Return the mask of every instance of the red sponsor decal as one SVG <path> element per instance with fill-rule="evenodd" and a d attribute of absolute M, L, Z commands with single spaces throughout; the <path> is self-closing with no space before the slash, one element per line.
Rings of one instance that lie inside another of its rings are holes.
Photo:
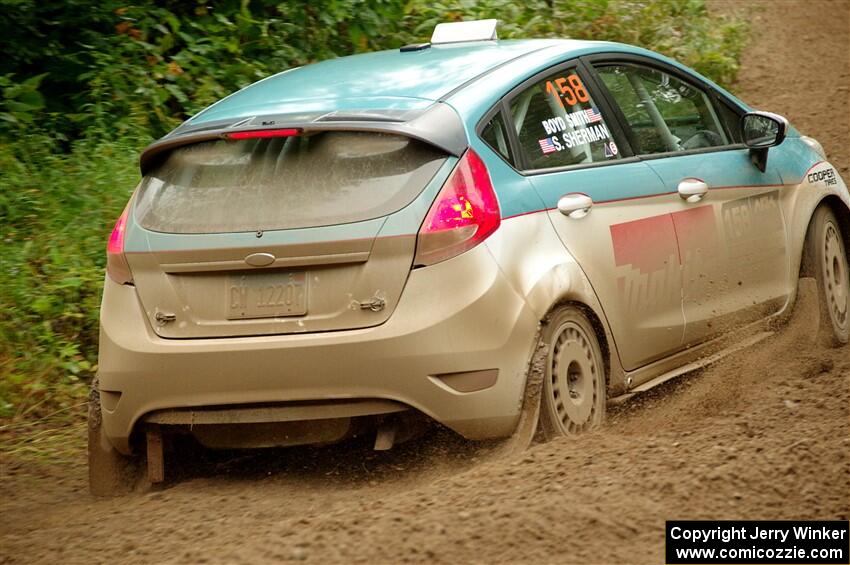
<path fill-rule="evenodd" d="M 667 214 L 660 215 L 614 225 L 610 227 L 616 266 L 629 265 L 647 275 L 665 268 L 670 255 L 677 257 L 680 265 L 694 259 L 697 254 L 714 253 L 717 241 L 717 233 L 713 208 L 709 205 Z"/>
<path fill-rule="evenodd" d="M 664 269 L 671 255 L 678 256 L 678 248 L 673 220 L 669 213 L 610 226 L 616 266 L 630 265 L 644 274 L 648 274 Z"/>
<path fill-rule="evenodd" d="M 672 218 L 679 246 L 679 259 L 681 265 L 693 260 L 699 255 L 714 255 L 717 247 L 717 231 L 713 207 L 708 205 L 672 213 Z"/>

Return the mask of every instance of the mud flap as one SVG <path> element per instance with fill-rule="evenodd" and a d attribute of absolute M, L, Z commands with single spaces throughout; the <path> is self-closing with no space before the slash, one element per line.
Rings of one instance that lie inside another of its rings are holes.
<path fill-rule="evenodd" d="M 133 490 L 138 474 L 138 467 L 135 460 L 122 455 L 111 445 L 103 433 L 101 407 L 97 381 L 95 381 L 91 390 L 88 403 L 88 421 L 87 425 L 88 439 L 88 468 L 90 492 L 95 496 L 114 496 L 128 493 Z"/>
<path fill-rule="evenodd" d="M 160 483 L 164 481 L 164 461 L 163 438 L 160 425 L 153 424 L 148 426 L 146 431 L 147 447 L 147 465 L 148 481 L 152 484 Z"/>
<path fill-rule="evenodd" d="M 538 433 L 538 425 L 540 413 L 542 388 L 548 349 L 548 344 L 540 342 L 539 331 L 536 340 L 537 346 L 529 364 L 525 392 L 522 401 L 522 405 L 518 424 L 516 429 L 511 437 L 503 441 L 496 451 L 497 455 L 501 457 L 516 458 L 522 455 L 533 443 Z"/>
<path fill-rule="evenodd" d="M 382 451 L 389 450 L 394 446 L 397 428 L 394 423 L 384 423 L 378 428 L 373 449 L 377 451 Z"/>

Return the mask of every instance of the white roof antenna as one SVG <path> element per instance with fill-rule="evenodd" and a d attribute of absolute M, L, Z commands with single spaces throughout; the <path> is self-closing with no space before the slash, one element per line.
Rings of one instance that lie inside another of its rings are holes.
<path fill-rule="evenodd" d="M 436 26 L 431 37 L 431 45 L 464 42 L 498 40 L 497 33 L 498 19 L 487 19 L 459 22 L 441 23 Z"/>

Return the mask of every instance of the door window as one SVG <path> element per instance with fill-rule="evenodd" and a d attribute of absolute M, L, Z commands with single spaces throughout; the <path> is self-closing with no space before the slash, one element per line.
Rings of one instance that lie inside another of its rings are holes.
<path fill-rule="evenodd" d="M 668 74 L 652 68 L 630 65 L 612 65 L 597 68 L 597 72 L 623 114 L 630 129 L 630 141 L 636 154 L 642 155 L 693 150 L 728 145 L 729 141 L 712 104 L 704 92 Z"/>
<path fill-rule="evenodd" d="M 515 129 L 526 168 L 530 170 L 578 165 L 620 159 L 619 150 L 611 135 L 610 130 L 598 106 L 579 76 L 574 66 L 553 74 L 529 87 L 513 98 L 510 106 L 512 125 Z"/>

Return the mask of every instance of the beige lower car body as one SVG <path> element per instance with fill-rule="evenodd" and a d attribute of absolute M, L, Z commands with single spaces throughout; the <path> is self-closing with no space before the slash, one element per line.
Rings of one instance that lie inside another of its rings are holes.
<path fill-rule="evenodd" d="M 271 336 L 198 339 L 168 339 L 157 336 L 132 285 L 120 285 L 106 278 L 101 319 L 99 382 L 104 437 L 116 450 L 129 455 L 134 449 L 133 437 L 148 423 L 180 425 L 212 448 L 330 442 L 347 436 L 351 422 L 360 417 L 412 412 L 423 414 L 472 440 L 511 436 L 520 420 L 529 365 L 543 319 L 557 306 L 570 303 L 581 305 L 594 323 L 607 368 L 607 395 L 609 399 L 646 387 L 705 357 L 708 350 L 722 352 L 742 334 L 728 334 L 689 344 L 682 330 L 681 348 L 628 372 L 621 362 L 620 349 L 639 344 L 638 356 L 653 359 L 655 344 L 639 335 L 643 320 L 628 319 L 629 313 L 608 308 L 622 300 L 617 285 L 591 280 L 567 247 L 583 245 L 582 253 L 615 273 L 611 239 L 588 237 L 565 246 L 559 235 L 557 210 L 504 219 L 500 228 L 482 245 L 442 263 L 412 270 L 393 314 L 381 325 L 363 329 Z M 729 320 L 748 329 L 770 317 L 780 316 L 793 305 L 805 237 L 812 213 L 823 202 L 846 216 L 850 201 L 843 181 L 831 186 L 805 181 L 776 188 L 784 227 L 785 269 L 775 285 L 775 297 L 760 308 L 745 307 L 742 295 L 732 293 Z M 628 201 L 600 204 L 590 213 L 624 222 L 649 215 L 656 199 L 670 198 L 670 194 L 642 200 L 640 207 Z M 245 423 L 266 431 L 266 440 L 235 432 Z M 624 316 L 637 335 L 617 334 Z M 261 425 L 284 423 L 283 431 L 277 434 Z M 752 225 L 750 231 L 754 246 L 763 226 Z M 740 197 L 748 197 L 747 189 L 742 187 Z"/>

